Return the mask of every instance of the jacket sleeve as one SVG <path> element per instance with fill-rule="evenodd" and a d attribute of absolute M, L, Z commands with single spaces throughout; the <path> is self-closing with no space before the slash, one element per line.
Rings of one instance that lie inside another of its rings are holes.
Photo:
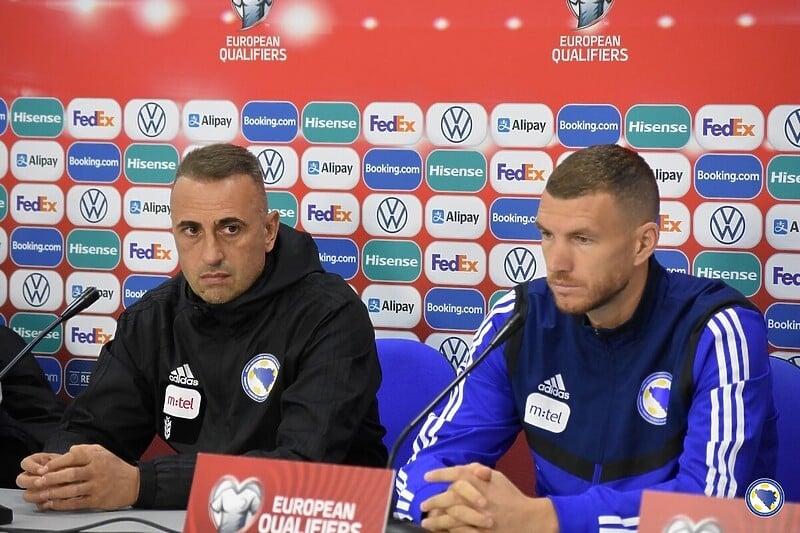
<path fill-rule="evenodd" d="M 66 406 L 53 391 L 33 355 L 28 354 L 19 360 L 4 378 L 2 385 L 2 401 L 0 407 L 39 448 L 59 422 Z M 6 327 L 0 327 L 0 368 L 4 368 L 25 346 L 24 340 L 12 330 Z"/>
<path fill-rule="evenodd" d="M 697 346 L 693 374 L 696 386 L 689 411 L 688 428 L 676 476 L 672 479 L 647 487 L 655 490 L 702 494 L 715 497 L 741 497 L 750 483 L 758 477 L 773 474 L 775 454 L 774 425 L 776 414 L 772 399 L 765 325 L 763 317 L 756 310 L 737 308 L 725 308 L 712 316 L 701 335 Z M 550 496 L 557 513 L 561 531 L 585 531 L 616 527 L 620 530 L 636 530 L 642 490 L 619 491 L 603 486 L 595 486 L 579 495 Z"/>
<path fill-rule="evenodd" d="M 349 299 L 344 305 L 331 309 L 316 325 L 303 349 L 296 377 L 283 391 L 281 397 L 281 422 L 277 429 L 276 446 L 273 450 L 251 450 L 245 455 L 334 463 L 357 463 L 363 465 L 383 466 L 386 461 L 386 449 L 380 443 L 384 431 L 379 421 L 376 396 L 381 380 L 381 372 L 375 345 L 374 330 L 365 307 L 359 299 Z"/>
<path fill-rule="evenodd" d="M 426 482 L 423 477 L 426 472 L 434 469 L 477 462 L 492 466 L 507 450 L 521 429 L 508 377 L 503 348 L 501 344 L 456 387 L 440 412 L 432 413 L 424 423 L 414 442 L 414 453 L 407 464 L 398 472 L 395 485 L 396 499 L 394 515 L 398 519 L 421 521 L 420 502 L 446 489 L 447 484 Z M 510 315 L 514 307 L 513 290 L 495 305 L 476 333 L 468 356 L 461 365 L 460 371 L 484 350 L 498 329 Z"/>

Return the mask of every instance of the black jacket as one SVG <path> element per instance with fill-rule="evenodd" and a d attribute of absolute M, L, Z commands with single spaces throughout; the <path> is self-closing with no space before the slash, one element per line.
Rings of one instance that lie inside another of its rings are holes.
<path fill-rule="evenodd" d="M 135 463 L 157 433 L 179 453 L 137 463 L 142 474 L 137 506 L 163 508 L 185 507 L 188 498 L 197 452 L 234 454 L 383 467 L 386 457 L 375 394 L 382 380 L 368 311 L 351 287 L 339 277 L 323 271 L 311 236 L 281 224 L 275 248 L 268 254 L 265 271 L 249 290 L 229 303 L 214 305 L 203 302 L 190 289 L 182 273 L 154 289 L 120 315 L 113 340 L 102 349 L 88 387 L 69 405 L 61 432 L 48 441 L 45 449 L 62 453 L 75 443 L 99 443 L 129 462 Z"/>
<path fill-rule="evenodd" d="M 57 427 L 66 406 L 54 393 L 32 354 L 26 354 L 2 380 L 2 402 L 0 402 L 0 488 L 16 488 L 15 479 L 21 471 L 20 462 L 27 455 L 40 451 L 46 439 Z M 25 346 L 24 340 L 12 330 L 6 327 L 0 327 L 0 368 L 4 368 Z"/>

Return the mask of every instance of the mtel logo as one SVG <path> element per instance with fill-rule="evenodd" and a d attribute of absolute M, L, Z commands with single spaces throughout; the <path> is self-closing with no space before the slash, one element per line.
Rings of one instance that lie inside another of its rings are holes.
<path fill-rule="evenodd" d="M 148 291 L 171 279 L 167 276 L 141 275 L 131 275 L 126 278 L 123 283 L 122 294 L 122 303 L 124 308 L 128 308 L 135 303 Z"/>
<path fill-rule="evenodd" d="M 90 357 L 97 357 L 103 345 L 112 340 L 116 330 L 116 321 L 110 317 L 87 315 L 79 315 L 67 321 L 65 328 L 65 345 L 68 351 L 74 355 Z"/>
<path fill-rule="evenodd" d="M 180 115 L 176 102 L 166 99 L 132 99 L 126 105 L 124 111 L 124 126 L 126 135 L 132 140 L 143 141 L 170 141 L 177 136 L 180 126 Z"/>
<path fill-rule="evenodd" d="M 300 210 L 303 228 L 313 234 L 351 235 L 358 229 L 360 221 L 359 203 L 354 195 L 347 193 L 312 192 L 303 197 Z"/>
<path fill-rule="evenodd" d="M 435 195 L 428 200 L 425 209 L 426 230 L 435 238 L 478 239 L 485 233 L 487 225 L 487 207 L 479 196 L 457 196 Z"/>
<path fill-rule="evenodd" d="M 64 151 L 60 144 L 55 141 L 43 141 L 21 140 L 14 143 L 11 150 L 11 171 L 13 176 L 22 181 L 55 182 L 62 177 L 64 170 Z"/>
<path fill-rule="evenodd" d="M 182 113 L 183 133 L 190 141 L 202 143 L 207 142 L 228 142 L 233 140 L 239 131 L 239 113 L 234 103 L 226 100 L 191 100 L 185 104 Z"/>
<path fill-rule="evenodd" d="M 424 297 L 424 315 L 426 323 L 435 329 L 459 331 L 474 331 L 478 329 L 483 319 L 486 309 L 486 303 L 484 297 L 478 290 L 472 289 L 433 288 Z"/>
<path fill-rule="evenodd" d="M 124 264 L 130 270 L 136 272 L 170 273 L 178 266 L 177 251 L 172 233 L 156 231 L 132 231 L 125 236 L 122 247 Z"/>
<path fill-rule="evenodd" d="M 510 287 L 523 282 L 546 276 L 546 264 L 539 244 L 510 244 L 504 243 L 493 246 L 489 256 L 489 276 L 494 284 L 501 287 Z"/>
<path fill-rule="evenodd" d="M 123 203 L 125 207 L 124 218 L 127 224 L 134 228 L 153 229 L 171 229 L 171 223 L 170 215 L 171 211 L 169 200 L 170 189 L 165 187 L 131 187 L 125 194 Z"/>
<path fill-rule="evenodd" d="M 695 238 L 702 247 L 723 247 L 747 249 L 752 249 L 762 240 L 763 218 L 757 206 L 753 204 L 737 203 L 725 203 L 705 202 L 696 207 L 693 217 L 694 233 Z"/>
<path fill-rule="evenodd" d="M 769 343 L 773 346 L 780 348 L 792 349 L 796 350 L 800 349 L 800 304 L 794 303 L 774 303 L 767 308 L 765 315 L 768 331 L 767 335 Z"/>
<path fill-rule="evenodd" d="M 488 117 L 485 109 L 477 103 L 438 103 L 430 107 L 426 113 L 425 128 L 431 143 L 437 146 L 476 146 L 483 142 L 486 137 Z"/>
<path fill-rule="evenodd" d="M 800 250 L 800 215 L 796 205 L 784 204 L 777 204 L 770 208 L 766 216 L 766 234 L 767 240 L 772 247 L 781 250 Z"/>
<path fill-rule="evenodd" d="M 11 214 L 14 220 L 21 224 L 29 223 L 53 226 L 62 220 L 64 213 L 64 198 L 62 189 L 54 185 L 18 184 L 11 190 Z"/>
<path fill-rule="evenodd" d="M 462 334 L 438 333 L 433 333 L 425 340 L 426 344 L 437 347 L 439 351 L 448 361 L 455 371 L 472 361 L 468 357 L 472 338 L 471 335 Z"/>
<path fill-rule="evenodd" d="M 796 254 L 778 253 L 770 257 L 767 261 L 764 268 L 764 284 L 769 294 L 775 298 L 796 301 L 800 300 L 800 254 Z"/>
<path fill-rule="evenodd" d="M 434 150 L 428 156 L 426 163 L 426 176 L 428 185 L 436 192 L 478 192 L 485 186 L 487 177 L 487 163 L 485 157 L 480 151 L 468 150 Z"/>
<path fill-rule="evenodd" d="M 17 309 L 35 311 L 53 311 L 59 308 L 63 302 L 64 287 L 63 280 L 57 272 L 48 270 L 37 271 L 18 269 L 12 273 L 9 282 L 9 294 L 12 305 Z"/>
<path fill-rule="evenodd" d="M 317 245 L 319 258 L 322 265 L 325 271 L 337 274 L 346 280 L 350 280 L 357 274 L 359 265 L 359 253 L 357 245 L 350 239 L 318 237 L 314 239 Z"/>
<path fill-rule="evenodd" d="M 767 120 L 767 138 L 770 143 L 776 150 L 783 151 L 795 151 L 800 150 L 800 104 L 793 105 L 781 105 L 777 106 L 770 111 Z"/>
<path fill-rule="evenodd" d="M 355 187 L 360 177 L 360 159 L 358 154 L 354 149 L 347 147 L 322 147 L 312 146 L 302 154 L 301 163 L 301 176 L 304 183 L 311 189 L 326 189 L 349 190 Z"/>
<path fill-rule="evenodd" d="M 117 277 L 111 273 L 105 272 L 90 271 L 88 272 L 74 272 L 67 277 L 65 284 L 65 302 L 71 302 L 82 293 L 84 289 L 90 286 L 95 286 L 100 294 L 100 299 L 93 304 L 90 309 L 90 313 L 101 314 L 111 314 L 116 312 L 119 307 L 121 300 L 120 296 L 121 292 L 120 283 Z"/>
<path fill-rule="evenodd" d="M 293 103 L 285 101 L 251 101 L 246 103 L 242 111 L 242 134 L 249 141 L 263 143 L 288 143 L 295 139 L 299 131 L 299 112 Z"/>
<path fill-rule="evenodd" d="M 121 199 L 117 188 L 106 186 L 74 186 L 67 192 L 67 216 L 72 224 L 79 226 L 113 227 L 118 223 L 121 217 Z"/>
<path fill-rule="evenodd" d="M 764 116 L 758 107 L 749 105 L 705 105 L 697 113 L 695 119 L 695 137 L 702 148 L 709 150 L 754 150 L 762 143 L 764 136 Z"/>
<path fill-rule="evenodd" d="M 361 299 L 367 307 L 371 321 L 375 327 L 386 327 L 406 329 L 414 328 L 421 320 L 422 299 L 418 291 L 413 286 L 373 284 L 366 286 L 361 295 Z"/>
<path fill-rule="evenodd" d="M 638 152 L 652 169 L 658 185 L 660 197 L 666 199 L 683 197 L 690 190 L 692 173 L 691 163 L 683 154 L 675 152 Z"/>
<path fill-rule="evenodd" d="M 497 105 L 492 111 L 490 120 L 492 140 L 500 147 L 546 147 L 552 139 L 554 126 L 553 114 L 549 107 L 543 104 L 515 104 L 506 103 Z"/>
<path fill-rule="evenodd" d="M 410 149 L 397 149 L 375 148 L 369 150 L 364 157 L 362 173 L 364 181 L 369 188 L 375 190 L 402 190 L 409 191 L 417 189 L 422 181 L 422 159 L 417 151 Z"/>
<path fill-rule="evenodd" d="M 11 108 L 11 128 L 15 135 L 22 137 L 30 137 L 51 138 L 58 137 L 64 129 L 64 109 L 62 103 L 54 98 L 22 97 L 13 101 Z"/>
<path fill-rule="evenodd" d="M 493 189 L 504 194 L 510 194 L 541 195 L 544 190 L 545 184 L 553 170 L 553 162 L 549 155 L 541 151 L 502 150 L 495 153 L 492 157 L 489 165 L 490 173 L 490 181 Z"/>
<path fill-rule="evenodd" d="M 381 194 L 370 194 L 364 201 L 363 206 L 364 218 L 363 227 L 370 235 L 377 236 L 412 237 L 418 234 L 421 228 L 422 220 L 422 205 L 416 196 L 408 194 L 389 195 Z"/>
<path fill-rule="evenodd" d="M 416 144 L 422 138 L 423 130 L 423 114 L 421 109 L 417 104 L 409 102 L 376 102 L 368 104 L 363 113 L 364 135 L 367 142 L 374 145 L 401 145 L 408 146 Z"/>
<path fill-rule="evenodd" d="M 689 211 L 685 204 L 675 201 L 661 201 L 660 206 L 659 222 L 660 230 L 658 246 L 679 246 L 685 243 L 688 239 L 691 232 L 691 219 Z"/>
<path fill-rule="evenodd" d="M 437 241 L 427 247 L 424 254 L 425 260 L 425 272 L 428 279 L 436 284 L 473 286 L 482 282 L 486 274 L 486 254 L 484 248 L 476 243 L 468 242 L 459 242 Z"/>
<path fill-rule="evenodd" d="M 114 99 L 103 99 L 75 98 L 69 104 L 66 111 L 67 132 L 76 139 L 115 139 L 121 131 L 122 111 L 119 104 Z"/>
<path fill-rule="evenodd" d="M 271 188 L 289 189 L 295 185 L 299 176 L 299 161 L 298 156 L 293 148 L 286 146 L 252 146 L 248 148 L 258 159 L 261 170 L 264 187 Z"/>

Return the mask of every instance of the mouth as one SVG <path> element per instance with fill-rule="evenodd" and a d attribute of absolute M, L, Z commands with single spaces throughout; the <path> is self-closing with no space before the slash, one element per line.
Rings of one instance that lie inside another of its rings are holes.
<path fill-rule="evenodd" d="M 200 276 L 201 281 L 207 284 L 217 284 L 222 282 L 229 278 L 229 274 L 222 272 L 214 272 L 210 273 L 207 273 Z"/>

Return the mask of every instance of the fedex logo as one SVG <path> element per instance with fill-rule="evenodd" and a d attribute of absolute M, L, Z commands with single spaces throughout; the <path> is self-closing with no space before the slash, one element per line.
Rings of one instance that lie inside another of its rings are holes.
<path fill-rule="evenodd" d="M 336 204 L 330 205 L 329 209 L 319 209 L 316 204 L 309 204 L 307 207 L 307 215 L 309 220 L 333 222 L 352 222 L 352 211 L 343 209 L 341 205 Z"/>
<path fill-rule="evenodd" d="M 97 127 L 115 127 L 114 120 L 115 117 L 107 115 L 103 110 L 96 110 L 93 114 L 87 115 L 82 113 L 81 110 L 73 110 L 73 125 Z"/>
<path fill-rule="evenodd" d="M 35 212 L 57 212 L 57 202 L 49 200 L 47 196 L 39 196 L 34 200 L 26 200 L 24 196 L 18 194 L 16 202 L 16 207 L 18 211 Z"/>
<path fill-rule="evenodd" d="M 369 116 L 369 125 L 370 131 L 387 132 L 412 133 L 416 133 L 415 122 L 417 121 L 408 119 L 403 115 L 395 115 L 389 120 L 384 120 L 380 119 L 380 115 L 373 114 Z"/>
<path fill-rule="evenodd" d="M 171 260 L 172 250 L 165 248 L 159 243 L 152 243 L 149 247 L 145 248 L 139 246 L 139 243 L 135 242 L 131 242 L 129 245 L 129 257 L 139 259 Z"/>
<path fill-rule="evenodd" d="M 533 164 L 527 163 L 523 163 L 516 167 L 510 167 L 505 163 L 497 163 L 497 179 L 501 181 L 503 179 L 511 181 L 545 181 L 544 175 L 545 169 L 537 169 Z"/>
<path fill-rule="evenodd" d="M 662 214 L 659 217 L 660 232 L 665 233 L 682 232 L 681 226 L 682 220 L 671 219 L 669 214 Z"/>
<path fill-rule="evenodd" d="M 458 254 L 452 259 L 444 259 L 441 254 L 434 253 L 431 258 L 431 266 L 434 271 L 439 270 L 445 272 L 465 272 L 478 273 L 478 260 L 469 260 L 467 255 Z"/>
<path fill-rule="evenodd" d="M 706 135 L 730 137 L 755 137 L 754 129 L 755 123 L 747 123 L 741 118 L 732 118 L 726 123 L 716 123 L 713 118 L 705 118 L 702 123 L 702 134 Z"/>
<path fill-rule="evenodd" d="M 110 341 L 113 337 L 113 333 L 106 333 L 102 328 L 96 327 L 92 328 L 88 333 L 83 331 L 78 327 L 71 327 L 71 342 L 83 344 L 97 344 L 101 345 Z"/>
<path fill-rule="evenodd" d="M 775 266 L 773 269 L 772 283 L 775 285 L 796 286 L 800 287 L 800 272 L 786 272 L 782 266 Z"/>

